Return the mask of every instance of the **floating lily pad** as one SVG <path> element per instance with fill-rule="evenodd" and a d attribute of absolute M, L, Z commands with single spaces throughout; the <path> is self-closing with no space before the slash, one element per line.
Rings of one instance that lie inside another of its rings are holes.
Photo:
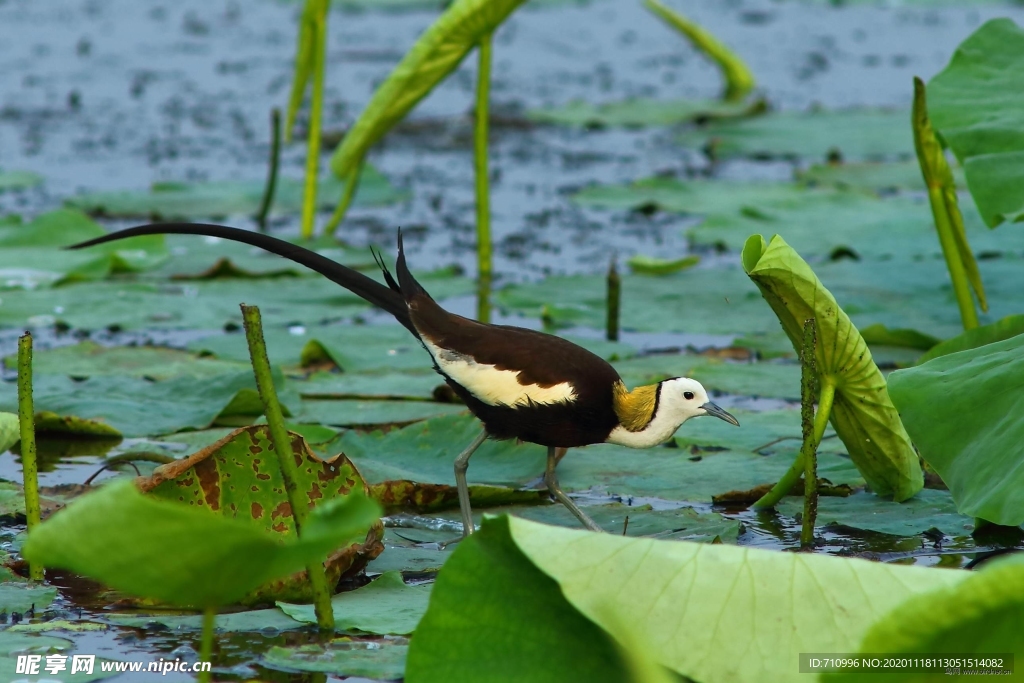
<path fill-rule="evenodd" d="M 273 536 L 288 538 L 294 535 L 294 523 L 279 464 L 266 426 L 256 426 L 239 430 L 184 459 L 158 467 L 150 477 L 138 481 L 139 488 L 154 497 L 211 510 L 228 519 L 241 520 Z M 294 436 L 292 451 L 302 458 L 297 474 L 297 485 L 307 498 L 311 510 L 354 492 L 368 493 L 364 482 L 353 464 L 342 454 L 325 461 L 314 455 L 301 437 Z M 375 524 L 362 540 L 333 549 L 326 562 L 329 585 L 335 585 L 342 574 L 357 571 L 381 550 L 380 542 L 381 528 Z M 310 598 L 308 579 L 304 570 L 287 577 L 279 577 L 241 599 L 246 604 L 278 599 L 302 600 Z"/>
<path fill-rule="evenodd" d="M 67 199 L 64 204 L 90 214 L 121 218 L 133 218 L 157 220 L 186 220 L 198 218 L 222 218 L 231 216 L 255 214 L 260 204 L 264 190 L 264 180 L 252 181 L 228 181 L 197 183 L 187 182 L 155 182 L 148 191 L 108 191 L 83 194 Z M 408 192 L 396 188 L 381 174 L 370 166 L 364 170 L 356 201 L 358 205 L 371 206 L 400 202 L 408 198 Z M 271 214 L 297 213 L 302 207 L 303 181 L 279 178 Z M 343 192 L 345 183 L 330 176 L 320 183 L 317 195 L 320 199 L 319 208 L 331 209 Z"/>
<path fill-rule="evenodd" d="M 409 400 L 329 400 L 303 399 L 296 418 L 303 421 L 340 426 L 403 425 L 439 416 L 455 414 L 468 411 L 465 405 Z"/>
<path fill-rule="evenodd" d="M 629 387 L 655 383 L 668 378 L 684 376 L 698 380 L 710 391 L 733 394 L 799 400 L 800 386 L 800 369 L 795 363 L 761 362 L 750 363 L 723 361 L 718 359 L 689 354 L 657 354 L 617 362 L 613 364 Z"/>
<path fill-rule="evenodd" d="M 875 109 L 852 109 L 835 111 L 779 112 L 749 119 L 714 121 L 701 128 L 681 134 L 677 140 L 685 146 L 708 149 L 715 158 L 750 157 L 757 158 L 802 158 L 819 162 L 836 155 L 844 161 L 889 160 L 912 156 L 914 151 L 909 112 L 901 110 Z"/>
<path fill-rule="evenodd" d="M 190 353 L 168 348 L 140 346 L 128 347 L 105 347 L 90 341 L 84 341 L 79 344 L 35 351 L 33 357 L 33 372 L 37 375 L 50 374 L 81 378 L 109 375 L 143 377 L 158 380 L 181 376 L 201 378 L 228 373 L 237 373 L 247 369 L 243 363 L 210 358 L 202 358 Z M 16 354 L 3 359 L 4 366 L 9 369 L 16 368 Z"/>
<path fill-rule="evenodd" d="M 50 411 L 58 415 L 102 420 L 125 436 L 154 436 L 189 428 L 200 429 L 210 426 L 219 416 L 243 416 L 250 422 L 263 412 L 251 370 L 199 378 L 183 376 L 157 382 L 151 382 L 141 378 L 119 376 L 96 376 L 84 381 L 75 381 L 65 376 L 41 375 L 34 382 L 34 400 L 37 411 Z M 0 410 L 17 410 L 16 385 L 3 382 L 0 386 Z M 275 380 L 283 405 L 299 406 L 295 395 L 288 392 L 282 374 L 275 370 Z"/>
<path fill-rule="evenodd" d="M 23 613 L 33 608 L 40 613 L 46 609 L 57 596 L 57 589 L 48 586 L 15 582 L 1 582 L 0 587 L 0 612 L 9 615 L 13 613 Z"/>
<path fill-rule="evenodd" d="M 714 215 L 687 232 L 696 244 L 721 246 L 737 252 L 751 233 L 778 233 L 803 255 L 821 258 L 875 258 L 939 256 L 942 252 L 927 200 L 923 198 L 899 197 L 882 200 L 858 192 L 809 196 L 801 205 L 778 207 L 764 205 L 757 214 Z M 1020 232 L 995 234 L 984 227 L 977 212 L 966 202 L 963 212 L 968 237 L 975 251 L 992 255 L 1024 252 L 1024 236 Z"/>
<path fill-rule="evenodd" d="M 1024 31 L 1010 19 L 993 19 L 979 28 L 959 46 L 948 66 L 928 83 L 929 115 L 934 125 L 964 167 L 968 186 L 988 225 L 994 227 L 1005 220 L 1012 222 L 1024 220 L 1024 193 L 1021 189 L 1023 178 L 1021 166 L 1024 161 L 1024 96 L 1024 80 L 1021 75 L 1024 68 Z"/>
<path fill-rule="evenodd" d="M 851 163 L 815 164 L 807 169 L 798 171 L 797 178 L 801 183 L 812 185 L 833 186 L 844 189 L 862 190 L 877 193 L 885 193 L 908 190 L 922 191 L 926 189 L 919 162 L 915 159 L 885 163 L 873 162 Z M 956 166 L 951 169 L 958 186 L 964 187 L 965 180 L 962 167 Z"/>
<path fill-rule="evenodd" d="M 1024 470 L 1021 466 L 1021 445 L 1024 435 L 1024 334 L 1006 340 L 939 357 L 914 368 L 896 371 L 889 378 L 890 393 L 921 455 L 946 483 L 961 513 L 1004 525 L 1017 526 L 1024 522 Z"/>
<path fill-rule="evenodd" d="M 958 512 L 952 497 L 948 491 L 925 489 L 909 500 L 899 503 L 884 500 L 870 493 L 858 492 L 845 498 L 819 497 L 817 525 L 838 524 L 871 531 L 899 536 L 915 536 L 934 528 L 949 536 L 968 536 L 975 529 L 974 520 Z M 803 498 L 790 496 L 775 506 L 779 513 L 791 517 L 803 512 Z"/>
<path fill-rule="evenodd" d="M 6 452 L 9 448 L 20 440 L 20 422 L 17 414 L 8 412 L 0 412 L 0 453 Z"/>
<path fill-rule="evenodd" d="M 76 281 L 104 279 L 112 274 L 138 272 L 155 267 L 168 258 L 163 237 L 158 235 L 137 237 L 115 244 L 103 245 L 92 251 L 82 252 L 61 250 L 63 246 L 106 234 L 104 229 L 80 212 L 66 209 L 41 214 L 29 223 L 0 225 L 0 280 L 5 288 L 32 288 Z"/>
<path fill-rule="evenodd" d="M 303 671 L 325 673 L 378 680 L 397 680 L 403 677 L 408 649 L 408 645 L 403 642 L 353 641 L 349 639 L 337 639 L 323 645 L 313 643 L 291 647 L 273 646 L 262 656 L 261 663 L 271 668 L 293 671 Z"/>
<path fill-rule="evenodd" d="M 427 572 L 439 570 L 450 556 L 453 548 L 441 549 L 396 546 L 386 545 L 384 552 L 366 566 L 368 572 Z"/>
<path fill-rule="evenodd" d="M 336 622 L 335 629 L 340 632 L 362 632 L 366 633 L 406 635 L 413 632 L 426 609 L 433 584 L 406 585 L 399 572 L 387 572 L 367 585 L 353 591 L 339 593 L 332 598 Z M 301 605 L 279 602 L 277 606 L 291 618 L 308 623 L 317 623 L 313 605 Z"/>
<path fill-rule="evenodd" d="M 689 256 L 673 260 L 669 260 L 639 255 L 634 255 L 626 262 L 632 272 L 647 275 L 665 275 L 697 265 L 700 259 L 696 256 Z"/>
<path fill-rule="evenodd" d="M 832 196 L 837 191 L 830 189 L 812 190 L 792 183 L 712 181 L 708 180 L 684 180 L 661 177 L 651 177 L 619 185 L 596 185 L 582 189 L 572 196 L 572 201 L 580 205 L 600 208 L 649 210 L 658 209 L 688 214 L 755 213 L 764 205 L 781 206 L 798 206 L 814 196 Z"/>
<path fill-rule="evenodd" d="M 606 635 L 617 627 L 628 629 L 650 648 L 652 658 L 677 673 L 708 683 L 754 680 L 799 681 L 806 677 L 796 664 L 800 652 L 846 652 L 856 650 L 873 623 L 912 596 L 962 583 L 969 573 L 894 565 L 807 553 L 799 554 L 730 546 L 631 538 L 564 529 L 507 517 L 487 521 L 479 532 L 461 542 L 436 583 L 431 603 L 410 646 L 406 677 L 421 683 L 475 681 L 498 669 L 511 680 L 538 680 L 538 671 L 554 680 L 628 681 Z M 489 652 L 485 661 L 471 654 L 479 651 Z"/>
<path fill-rule="evenodd" d="M 54 631 L 77 632 L 84 632 L 103 631 L 109 628 L 107 624 L 82 620 L 74 621 L 70 621 L 66 619 L 55 619 L 48 621 L 15 624 L 9 627 L 8 630 L 27 633 L 41 633 Z"/>
<path fill-rule="evenodd" d="M 957 352 L 976 348 L 992 343 L 1005 340 L 1018 335 L 1024 333 L 1024 315 L 1017 314 L 1008 316 L 996 322 L 968 330 L 957 336 L 942 342 L 930 348 L 930 350 L 919 358 L 918 363 L 924 363 L 935 358 Z"/>
<path fill-rule="evenodd" d="M 33 172 L 27 171 L 5 171 L 0 168 L 0 192 L 12 190 L 19 190 L 34 187 L 43 183 L 43 177 Z"/>
<path fill-rule="evenodd" d="M 587 507 L 585 512 L 607 532 L 618 535 L 704 542 L 717 541 L 735 544 L 742 524 L 716 513 L 700 513 L 690 508 L 681 508 L 669 510 L 654 510 L 648 505 L 632 506 L 618 503 Z M 546 524 L 579 529 L 580 522 L 561 504 L 539 506 L 499 509 L 485 512 L 489 515 L 506 512 L 514 516 Z"/>
<path fill-rule="evenodd" d="M 799 414 L 796 410 L 767 413 L 753 421 L 773 426 L 770 430 L 746 430 L 751 446 L 729 443 L 727 431 L 744 431 L 717 421 L 694 419 L 682 426 L 680 436 L 701 435 L 702 443 L 693 445 L 716 447 L 694 453 L 688 448 L 657 448 L 637 450 L 606 444 L 571 450 L 558 467 L 561 484 L 567 491 L 601 487 L 614 494 L 655 496 L 671 500 L 710 502 L 713 496 L 730 488 L 747 488 L 776 481 L 788 468 L 799 447 L 799 440 L 778 445 L 766 456 L 755 454 L 751 449 L 780 435 L 800 434 Z M 348 432 L 327 448 L 343 452 L 354 461 L 369 482 L 404 479 L 425 483 L 453 485 L 453 459 L 482 429 L 474 417 L 453 416 L 433 419 L 384 434 Z M 470 483 L 516 488 L 537 482 L 544 469 L 546 450 L 536 445 L 486 441 L 472 458 L 468 474 Z M 823 448 L 820 458 L 820 474 L 836 483 L 858 484 L 862 481 L 849 459 Z M 716 426 L 723 432 L 716 436 Z"/>
<path fill-rule="evenodd" d="M 528 110 L 526 114 L 529 119 L 538 122 L 592 128 L 621 126 L 628 127 L 661 126 L 687 122 L 755 115 L 764 111 L 764 102 L 729 102 L 721 100 L 657 100 L 636 98 L 623 101 L 595 104 L 582 100 L 574 100 L 562 106 Z"/>
<path fill-rule="evenodd" d="M 277 609 L 262 609 L 218 614 L 215 625 L 216 632 L 256 632 L 273 633 L 304 628 L 307 624 L 292 619 Z M 175 631 L 201 631 L 203 616 L 197 615 L 157 613 L 149 615 L 135 614 L 115 614 L 104 615 L 104 619 L 115 625 L 146 629 L 154 627 L 166 628 Z"/>
<path fill-rule="evenodd" d="M 434 371 L 425 369 L 418 372 L 348 372 L 334 373 L 320 372 L 313 375 L 299 386 L 303 396 L 309 398 L 376 398 L 396 398 L 430 400 L 434 395 L 434 390 L 445 383 L 443 378 Z"/>

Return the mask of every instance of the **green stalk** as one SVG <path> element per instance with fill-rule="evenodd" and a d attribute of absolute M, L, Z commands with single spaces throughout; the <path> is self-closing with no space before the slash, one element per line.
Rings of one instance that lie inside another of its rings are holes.
<path fill-rule="evenodd" d="M 773 507 L 789 492 L 805 470 L 804 446 L 802 447 L 793 464 L 774 487 L 760 499 L 753 504 L 753 509 L 761 509 Z M 835 381 L 831 376 L 822 377 L 817 410 L 814 421 L 814 429 L 810 443 L 816 450 L 828 424 L 835 393 Z"/>
<path fill-rule="evenodd" d="M 276 186 L 278 172 L 280 151 L 281 125 L 280 121 L 281 115 L 279 108 L 274 107 L 271 112 L 271 129 L 272 134 L 268 176 L 260 206 L 257 213 L 256 220 L 261 232 L 265 232 L 267 217 L 273 202 Z"/>
<path fill-rule="evenodd" d="M 703 53 L 719 67 L 726 82 L 722 98 L 727 101 L 733 102 L 742 101 L 756 84 L 753 74 L 741 58 L 734 53 L 707 30 L 668 7 L 657 0 L 644 0 L 644 6 L 685 36 L 695 49 Z"/>
<path fill-rule="evenodd" d="M 308 515 L 308 507 L 297 484 L 298 472 L 291 440 L 289 433 L 285 427 L 284 418 L 271 377 L 271 369 L 266 349 L 258 307 L 241 304 L 246 335 L 258 390 L 263 403 L 272 441 L 277 455 L 295 524 L 296 532 L 300 536 Z M 323 562 L 311 562 L 306 566 L 314 598 L 315 611 L 320 629 L 326 631 L 334 629 L 334 616 Z"/>
<path fill-rule="evenodd" d="M 312 24 L 312 43 L 313 77 L 310 122 L 308 135 L 306 171 L 301 223 L 301 235 L 306 239 L 313 237 L 316 208 L 323 100 L 323 88 L 325 65 L 326 46 L 327 0 L 321 0 L 318 4 Z"/>
<path fill-rule="evenodd" d="M 490 295 L 492 279 L 492 249 L 490 227 L 488 161 L 487 156 L 489 113 L 489 96 L 492 44 L 492 33 L 482 36 L 479 46 L 479 60 L 474 138 L 477 221 L 478 278 L 478 293 L 477 320 L 486 324 L 490 319 Z"/>
<path fill-rule="evenodd" d="M 971 292 L 972 286 L 982 310 L 987 310 L 987 302 L 976 261 L 968 244 L 961 214 L 958 204 L 954 180 L 943 150 L 934 132 L 927 114 L 926 93 L 924 83 L 916 77 L 913 84 L 915 88 L 912 121 L 916 152 L 927 189 L 934 220 L 956 298 L 964 329 L 968 330 L 980 326 Z"/>
<path fill-rule="evenodd" d="M 204 611 L 202 625 L 200 652 L 198 662 L 210 662 L 212 658 L 213 645 L 215 632 L 215 620 L 217 612 L 215 607 L 207 606 Z M 198 677 L 199 683 L 209 683 L 212 679 L 212 672 L 208 671 L 200 671 Z"/>
<path fill-rule="evenodd" d="M 619 327 L 621 292 L 621 280 L 617 271 L 615 257 L 613 256 L 610 265 L 607 277 L 607 301 L 606 338 L 610 341 L 618 341 L 619 337 Z"/>
<path fill-rule="evenodd" d="M 361 162 L 352 168 L 347 179 L 341 200 L 326 225 L 324 230 L 326 235 L 333 235 L 336 229 L 346 214 L 355 196 L 360 179 L 363 163 Z"/>
<path fill-rule="evenodd" d="M 34 413 L 32 383 L 32 366 L 33 342 L 31 333 L 26 331 L 19 339 L 17 364 L 18 370 L 17 386 L 18 390 L 19 423 L 21 446 L 20 446 L 23 471 L 23 482 L 28 532 L 40 524 L 41 516 L 38 483 L 37 455 L 34 425 Z M 30 563 L 30 578 L 34 581 L 42 581 L 44 577 L 43 566 L 36 563 Z"/>
<path fill-rule="evenodd" d="M 816 517 L 818 502 L 817 471 L 817 444 L 813 443 L 814 429 L 814 412 L 813 399 L 817 374 L 816 359 L 816 322 L 813 317 L 804 321 L 801 351 L 801 412 L 803 441 L 801 452 L 804 462 L 804 506 L 801 535 L 801 545 L 805 547 L 814 546 L 814 525 Z"/>

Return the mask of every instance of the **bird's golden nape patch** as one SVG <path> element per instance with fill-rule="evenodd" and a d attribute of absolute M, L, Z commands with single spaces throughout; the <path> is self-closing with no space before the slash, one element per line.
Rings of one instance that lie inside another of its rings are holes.
<path fill-rule="evenodd" d="M 638 386 L 630 392 L 620 380 L 613 387 L 613 402 L 614 410 L 622 427 L 631 432 L 638 432 L 646 428 L 653 418 L 658 402 L 659 384 Z"/>

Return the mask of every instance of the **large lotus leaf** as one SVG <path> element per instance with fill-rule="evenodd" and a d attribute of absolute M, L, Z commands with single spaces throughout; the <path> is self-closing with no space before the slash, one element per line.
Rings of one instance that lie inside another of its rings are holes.
<path fill-rule="evenodd" d="M 378 680 L 399 680 L 403 676 L 408 649 L 408 644 L 387 640 L 380 642 L 340 638 L 324 644 L 311 643 L 297 646 L 273 646 L 263 654 L 260 662 L 265 666 L 290 672 L 297 671 L 326 673 L 349 677 Z"/>
<path fill-rule="evenodd" d="M 1016 222 L 1024 219 L 1024 92 L 1024 31 L 1009 19 L 993 19 L 980 27 L 959 46 L 948 66 L 928 83 L 929 115 L 933 124 L 964 167 L 968 186 L 988 225 L 994 227 L 1005 220 Z"/>
<path fill-rule="evenodd" d="M 379 140 L 440 82 L 457 67 L 469 52 L 478 45 L 481 39 L 495 30 L 524 0 L 455 0 L 421 36 L 387 78 L 377 89 L 361 115 L 348 131 L 331 159 L 331 170 L 340 178 L 348 178 L 352 170 L 361 164 L 368 150 Z"/>
<path fill-rule="evenodd" d="M 998 658 L 998 653 L 1015 656 L 1017 666 L 1024 647 L 1024 563 L 1018 554 L 986 565 L 962 582 L 912 597 L 874 624 L 865 636 L 858 651 L 875 656 L 919 656 L 924 653 L 931 657 L 974 655 L 980 658 Z M 821 681 L 851 683 L 857 682 L 910 683 L 948 679 L 945 669 L 926 673 L 913 673 L 906 671 L 878 671 L 822 675 Z M 1002 665 L 991 668 L 1012 671 L 1015 665 L 1004 658 Z M 963 670 L 963 677 L 971 675 L 965 671 L 981 667 L 948 667 Z"/>
<path fill-rule="evenodd" d="M 406 585 L 399 572 L 388 572 L 367 585 L 356 590 L 337 594 L 332 600 L 336 617 L 336 631 L 405 635 L 413 632 L 425 611 L 433 584 Z M 317 623 L 313 605 L 302 605 L 279 602 L 277 607 L 294 619 L 310 623 Z"/>
<path fill-rule="evenodd" d="M 745 116 L 760 113 L 764 103 L 732 102 L 717 100 L 667 100 L 629 99 L 622 101 L 595 104 L 582 100 L 574 100 L 562 106 L 528 110 L 525 115 L 533 121 L 591 128 L 615 126 L 633 127 L 648 126 L 661 126 L 700 120 Z"/>
<path fill-rule="evenodd" d="M 713 215 L 687 232 L 695 244 L 721 246 L 739 252 L 749 234 L 760 233 L 780 234 L 795 250 L 807 257 L 900 258 L 941 256 L 942 252 L 926 197 L 900 197 L 879 199 L 860 192 L 812 195 L 796 206 L 762 205 L 757 212 Z M 985 228 L 979 215 L 969 202 L 964 202 L 963 215 L 967 234 L 974 250 L 991 256 L 1024 251 L 1024 235 L 1017 233 L 997 234 Z"/>
<path fill-rule="evenodd" d="M 249 369 L 241 362 L 201 357 L 190 353 L 168 348 L 146 346 L 106 347 L 87 340 L 75 345 L 38 350 L 33 353 L 33 372 L 37 375 L 64 375 L 76 378 L 84 378 L 105 375 L 114 375 L 138 377 L 160 380 L 178 376 L 207 377 L 228 373 L 236 373 Z M 16 354 L 3 358 L 4 368 L 16 369 Z"/>
<path fill-rule="evenodd" d="M 935 358 L 957 352 L 976 348 L 1013 337 L 1024 333 L 1024 315 L 1019 314 L 1008 316 L 993 323 L 968 330 L 957 336 L 937 344 L 917 360 L 919 365 Z"/>
<path fill-rule="evenodd" d="M 264 190 L 264 181 L 228 181 L 199 183 L 185 182 L 157 182 L 147 191 L 104 191 L 79 195 L 65 200 L 66 205 L 94 215 L 122 218 L 135 218 L 155 220 L 186 220 L 198 218 L 221 218 L 238 215 L 251 215 L 257 212 Z M 406 191 L 397 189 L 381 174 L 370 166 L 363 171 L 357 202 L 362 205 L 371 206 L 394 203 L 405 200 L 409 195 Z M 282 214 L 299 212 L 302 205 L 303 181 L 279 178 L 271 213 Z M 330 208 L 344 190 L 345 181 L 330 177 L 319 183 L 320 208 Z"/>
<path fill-rule="evenodd" d="M 891 395 L 922 456 L 946 482 L 962 513 L 1000 524 L 1016 526 L 1024 522 L 1024 385 L 1024 334 L 1006 340 L 936 358 L 922 365 L 893 373 L 890 377 Z"/>
<path fill-rule="evenodd" d="M 321 561 L 329 552 L 360 534 L 378 518 L 378 506 L 358 492 L 320 504 L 309 515 L 301 537 L 291 535 L 282 539 L 257 528 L 254 524 L 144 495 L 128 480 L 114 482 L 78 499 L 32 531 L 21 550 L 25 558 L 45 566 L 66 569 L 96 579 L 119 591 L 182 606 L 206 606 L 230 604 L 268 581 L 296 572 L 308 563 Z M 67 538 L 91 539 L 87 542 L 69 543 Z"/>
<path fill-rule="evenodd" d="M 90 252 L 78 252 L 61 250 L 65 245 L 107 234 L 104 229 L 79 211 L 64 209 L 38 215 L 31 223 L 0 226 L 0 280 L 5 288 L 32 288 L 42 285 L 51 285 L 74 281 L 103 279 L 112 274 L 137 272 L 155 267 L 168 258 L 163 236 L 157 235 L 134 237 L 119 243 L 103 245 Z"/>
<path fill-rule="evenodd" d="M 816 367 L 821 383 L 832 381 L 836 389 L 830 419 L 853 460 L 874 492 L 901 501 L 911 497 L 923 488 L 923 475 L 913 446 L 888 395 L 885 379 L 875 364 L 865 341 L 830 292 L 824 287 L 808 264 L 778 235 L 768 245 L 759 234 L 748 239 L 743 252 L 743 265 L 749 276 L 758 286 L 796 348 L 801 344 L 803 321 L 813 317 L 817 323 Z"/>
<path fill-rule="evenodd" d="M 861 190 L 876 193 L 887 193 L 906 190 L 917 190 L 922 191 L 926 189 L 918 160 L 907 160 L 884 163 L 873 162 L 853 163 L 835 163 L 815 164 L 808 168 L 797 172 L 797 181 L 813 186 L 834 186 L 839 188 Z M 962 168 L 957 166 L 951 169 L 958 185 L 962 186 L 965 181 Z"/>
<path fill-rule="evenodd" d="M 244 521 L 266 533 L 286 538 L 294 533 L 294 521 L 276 453 L 266 426 L 255 426 L 237 430 L 186 458 L 158 467 L 151 476 L 136 480 L 140 489 L 154 497 L 216 512 L 228 519 Z M 357 469 L 342 453 L 325 461 L 313 454 L 303 438 L 293 434 L 292 449 L 298 465 L 296 482 L 311 511 L 353 491 L 368 494 L 366 485 Z M 326 562 L 328 581 L 333 586 L 343 574 L 357 572 L 383 548 L 380 544 L 381 527 L 376 524 L 360 542 L 333 550 Z M 272 581 L 241 598 L 242 602 L 252 603 L 278 599 L 302 600 L 311 598 L 308 579 L 304 571 Z"/>
<path fill-rule="evenodd" d="M 814 161 L 823 161 L 837 152 L 843 161 L 881 160 L 910 156 L 914 150 L 908 112 L 899 110 L 873 109 L 852 109 L 836 111 L 780 112 L 743 120 L 714 121 L 703 127 L 681 134 L 677 140 L 687 147 L 708 148 L 716 158 L 748 157 L 763 158 L 805 158 Z"/>
<path fill-rule="evenodd" d="M 693 679 L 709 683 L 756 680 L 802 681 L 797 664 L 799 652 L 854 652 L 873 623 L 912 596 L 964 582 L 968 573 L 894 565 L 814 554 L 786 553 L 725 545 L 627 538 L 552 527 L 506 517 L 486 521 L 481 531 L 462 542 L 439 575 L 430 606 L 411 642 L 406 677 L 409 683 L 476 681 L 501 671 L 501 680 L 629 680 L 608 657 L 607 632 L 615 629 L 614 619 L 637 634 L 659 663 Z M 592 676 L 584 676 L 571 667 L 598 667 Z"/>
<path fill-rule="evenodd" d="M 75 381 L 65 376 L 41 375 L 34 382 L 34 402 L 37 411 L 47 411 L 63 416 L 102 420 L 127 437 L 154 436 L 184 429 L 201 429 L 209 426 L 221 416 L 241 416 L 249 423 L 264 412 L 258 396 L 251 369 L 198 378 L 185 375 L 155 382 L 136 377 L 97 375 L 84 381 Z M 285 409 L 297 409 L 297 397 L 289 389 L 279 370 L 274 370 L 274 381 Z M 1 383 L 0 388 L 0 410 L 17 411 L 17 392 L 14 383 Z"/>
<path fill-rule="evenodd" d="M 444 379 L 431 369 L 423 369 L 418 371 L 400 372 L 316 372 L 298 387 L 304 398 L 350 399 L 354 398 L 393 399 L 398 398 L 428 400 L 434 396 L 435 389 L 444 384 Z"/>

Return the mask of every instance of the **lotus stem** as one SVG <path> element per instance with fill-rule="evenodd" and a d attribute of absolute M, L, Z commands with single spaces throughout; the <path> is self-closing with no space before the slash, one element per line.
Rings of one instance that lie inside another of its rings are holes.
<path fill-rule="evenodd" d="M 41 523 L 41 515 L 38 482 L 38 470 L 34 423 L 34 413 L 32 383 L 32 369 L 33 341 L 31 333 L 27 331 L 19 338 L 17 364 L 18 374 L 17 378 L 21 459 L 23 471 L 23 483 L 28 533 Z M 30 578 L 34 581 L 42 581 L 44 577 L 44 569 L 41 564 L 30 562 Z"/>
<path fill-rule="evenodd" d="M 289 98 L 284 134 L 284 141 L 288 143 L 292 142 L 294 128 L 312 66 L 313 43 L 312 39 L 313 35 L 312 29 L 315 6 L 320 0 L 306 0 L 299 22 L 299 30 L 292 86 Z"/>
<path fill-rule="evenodd" d="M 203 615 L 200 650 L 198 662 L 211 662 L 215 632 L 215 620 L 217 612 L 216 608 L 212 606 L 205 607 Z M 198 679 L 198 683 L 209 683 L 212 679 L 212 672 L 203 670 L 199 672 Z"/>
<path fill-rule="evenodd" d="M 610 341 L 618 341 L 619 337 L 619 327 L 621 292 L 621 280 L 617 271 L 615 255 L 611 260 L 607 277 L 607 305 L 606 338 Z"/>
<path fill-rule="evenodd" d="M 814 390 L 817 376 L 816 353 L 816 322 L 814 318 L 808 318 L 804 323 L 800 357 L 801 361 L 801 413 L 803 441 L 801 452 L 804 462 L 804 508 L 802 520 L 801 543 L 802 547 L 812 547 L 814 542 L 814 526 L 816 518 L 818 502 L 817 471 L 817 444 L 813 440 L 814 432 Z"/>
<path fill-rule="evenodd" d="M 685 36 L 696 49 L 704 54 L 718 66 L 726 82 L 722 98 L 726 101 L 733 102 L 742 101 L 754 87 L 756 83 L 754 76 L 743 60 L 734 53 L 707 30 L 668 7 L 657 0 L 644 0 L 644 6 Z"/>
<path fill-rule="evenodd" d="M 347 179 L 341 200 L 326 225 L 324 230 L 326 235 L 333 235 L 336 229 L 345 216 L 355 196 L 360 179 L 363 163 L 361 162 L 352 167 Z"/>
<path fill-rule="evenodd" d="M 802 447 L 792 465 L 775 486 L 752 506 L 755 510 L 773 507 L 791 490 L 793 486 L 805 472 L 805 447 Z M 835 394 L 835 379 L 829 376 L 820 378 L 820 390 L 818 404 L 818 409 L 815 415 L 813 432 L 811 442 L 804 445 L 817 449 L 828 423 Z"/>
<path fill-rule="evenodd" d="M 489 115 L 489 95 L 492 54 L 492 34 L 488 33 L 481 38 L 479 46 L 479 60 L 474 137 L 474 150 L 477 221 L 478 287 L 477 320 L 486 324 L 490 319 L 490 295 L 492 280 L 492 249 L 490 227 L 488 160 L 487 155 Z"/>
<path fill-rule="evenodd" d="M 987 303 L 977 264 L 968 244 L 961 214 L 958 205 L 954 180 L 943 150 L 934 132 L 927 114 L 925 83 L 915 77 L 914 84 L 915 88 L 912 121 L 916 152 L 926 186 L 937 231 L 953 287 L 964 329 L 969 330 L 980 326 L 970 289 L 973 285 L 981 310 L 987 310 Z"/>
<path fill-rule="evenodd" d="M 301 536 L 303 526 L 308 516 L 308 506 L 298 485 L 298 469 L 296 465 L 290 435 L 285 426 L 284 418 L 273 383 L 258 307 L 242 304 L 241 308 L 246 336 L 257 386 L 264 407 L 272 442 L 277 455 L 291 508 L 297 535 Z M 318 626 L 323 631 L 333 631 L 335 621 L 323 562 L 315 561 L 307 564 L 307 571 L 314 597 L 314 603 Z"/>
<path fill-rule="evenodd" d="M 257 213 L 256 220 L 261 232 L 266 232 L 266 220 L 273 202 L 276 187 L 280 153 L 281 123 L 281 114 L 280 109 L 275 107 L 271 111 L 271 145 L 268 176 L 260 206 Z"/>
<path fill-rule="evenodd" d="M 312 91 L 310 121 L 307 144 L 306 172 L 301 221 L 301 233 L 304 239 L 309 239 L 313 236 L 315 217 L 317 206 L 317 193 L 323 100 L 323 90 L 326 52 L 327 0 L 319 0 L 310 23 L 312 52 Z"/>

